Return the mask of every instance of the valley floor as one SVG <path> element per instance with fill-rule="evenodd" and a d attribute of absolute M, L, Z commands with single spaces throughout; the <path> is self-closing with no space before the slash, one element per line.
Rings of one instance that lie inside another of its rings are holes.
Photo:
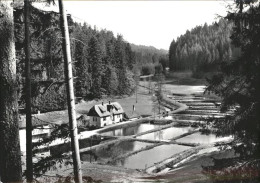
<path fill-rule="evenodd" d="M 93 179 L 97 182 L 101 181 L 104 182 L 186 182 L 211 182 L 207 176 L 202 171 L 202 166 L 208 165 L 212 165 L 212 157 L 224 157 L 228 154 L 232 154 L 232 152 L 224 151 L 220 151 L 214 147 L 213 150 L 201 153 L 197 153 L 193 156 L 187 156 L 187 158 L 183 158 L 177 167 L 162 168 L 158 173 L 148 173 L 147 168 L 146 170 L 140 169 L 131 169 L 99 163 L 90 163 L 86 161 L 82 162 L 82 167 L 83 177 L 88 180 Z M 138 94 L 138 101 L 136 104 L 136 96 L 127 97 L 125 98 L 117 99 L 122 105 L 126 113 L 129 115 L 134 112 L 132 110 L 132 105 L 136 105 L 136 110 L 138 110 L 137 116 L 144 115 L 153 115 L 151 95 L 149 93 L 145 88 L 140 87 Z M 41 182 L 55 182 L 58 178 L 65 180 L 65 177 L 69 176 L 73 177 L 73 170 L 72 166 L 62 166 L 55 170 L 48 171 L 45 175 L 38 179 Z M 178 95 L 186 95 L 188 99 L 191 93 L 202 93 L 205 87 L 206 86 L 193 86 L 177 85 L 165 84 L 165 90 L 170 91 L 169 94 L 175 93 L 178 98 L 183 98 Z M 95 101 L 85 102 L 83 101 L 77 105 L 77 112 L 83 114 L 87 112 L 90 107 L 102 101 Z M 143 82 L 142 84 L 144 87 L 147 83 Z M 187 103 L 190 100 L 184 99 Z M 140 150 L 145 150 L 145 148 Z"/>

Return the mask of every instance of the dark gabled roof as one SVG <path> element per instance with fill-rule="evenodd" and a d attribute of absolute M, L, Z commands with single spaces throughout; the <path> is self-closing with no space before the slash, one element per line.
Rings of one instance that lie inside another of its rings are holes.
<path fill-rule="evenodd" d="M 120 114 L 124 113 L 124 111 L 121 105 L 117 102 L 114 102 L 110 104 L 108 103 L 101 105 L 103 104 L 94 105 L 89 111 L 88 116 L 92 116 L 101 117 L 109 116 L 115 114 Z M 109 110 L 110 108 L 110 112 Z"/>
<path fill-rule="evenodd" d="M 105 113 L 107 110 L 105 106 L 103 105 L 99 105 L 98 107 L 101 112 L 101 113 Z"/>
<path fill-rule="evenodd" d="M 122 106 L 121 108 L 121 104 L 120 106 L 119 103 L 115 102 L 114 104 L 113 102 L 113 106 L 114 106 L 116 110 L 121 110 Z"/>
<path fill-rule="evenodd" d="M 101 117 L 108 116 L 111 114 L 100 105 L 95 105 L 89 110 L 88 115 L 89 116 L 96 116 Z"/>

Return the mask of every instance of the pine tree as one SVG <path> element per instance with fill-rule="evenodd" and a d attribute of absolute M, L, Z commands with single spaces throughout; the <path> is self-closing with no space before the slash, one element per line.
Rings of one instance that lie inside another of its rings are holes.
<path fill-rule="evenodd" d="M 94 36 L 90 39 L 88 51 L 88 55 L 92 76 L 92 80 L 91 93 L 92 97 L 99 98 L 101 98 L 102 94 L 101 86 L 102 64 L 102 57 L 101 53 L 100 46 L 96 37 Z"/>
<path fill-rule="evenodd" d="M 29 28 L 30 24 L 30 8 L 31 4 L 30 4 L 29 0 L 24 0 L 24 9 L 25 29 L 25 42 L 24 46 L 25 56 L 25 60 L 26 80 L 26 87 L 25 85 L 26 91 L 26 95 L 25 93 L 26 101 L 26 151 L 26 178 L 28 182 L 32 182 L 33 180 L 33 169 L 32 140 L 32 116 L 31 109 L 32 111 L 31 104 L 31 66 L 30 45 L 30 32 Z"/>
<path fill-rule="evenodd" d="M 169 67 L 171 71 L 172 69 L 172 71 L 176 69 L 176 48 L 177 44 L 176 44 L 174 39 L 171 43 L 169 50 Z"/>
<path fill-rule="evenodd" d="M 126 43 L 125 51 L 126 57 L 126 63 L 129 70 L 133 70 L 134 65 L 136 62 L 134 54 L 134 52 L 133 52 L 129 43 Z"/>
<path fill-rule="evenodd" d="M 118 78 L 118 94 L 122 95 L 128 93 L 126 92 L 127 86 L 126 67 L 125 52 L 123 41 L 122 35 L 121 37 L 120 34 L 117 38 L 115 45 L 115 54 L 116 66 Z"/>
<path fill-rule="evenodd" d="M 91 75 L 88 71 L 89 67 L 89 62 L 87 58 L 88 57 L 87 52 L 87 45 L 84 45 L 83 43 L 76 41 L 75 40 L 75 45 L 74 56 L 75 62 L 76 60 L 75 67 L 76 72 L 75 74 L 78 78 L 77 77 L 75 89 L 76 89 L 76 96 L 81 97 L 86 97 L 89 92 L 90 88 L 90 83 Z M 76 37 L 74 33 L 74 37 L 75 36 L 77 40 L 83 40 L 84 35 L 80 31 Z"/>
<path fill-rule="evenodd" d="M 105 76 L 104 84 L 104 88 L 106 89 L 108 95 L 117 95 L 118 81 L 116 70 L 115 68 L 110 65 L 108 65 L 106 69 Z"/>
<path fill-rule="evenodd" d="M 19 139 L 18 112 L 17 84 L 16 77 L 16 63 L 15 50 L 14 33 L 14 29 L 13 8 L 12 1 L 0 1 L 0 10 L 1 14 L 0 19 L 0 81 L 0 104 L 0 148 L 0 181 L 5 182 L 22 182 L 22 172 Z"/>
<path fill-rule="evenodd" d="M 106 90 L 106 94 L 111 95 L 115 95 L 117 94 L 118 82 L 117 75 L 115 67 L 115 61 L 114 52 L 113 41 L 112 39 L 107 41 L 106 46 L 106 57 L 104 61 L 104 66 L 105 70 L 104 73 L 102 80 L 102 87 Z"/>
<path fill-rule="evenodd" d="M 260 2 L 256 2 L 252 7 L 253 1 L 241 1 L 237 1 L 237 10 L 228 14 L 226 18 L 234 23 L 233 32 L 231 36 L 233 45 L 241 48 L 242 52 L 241 56 L 236 59 L 223 63 L 222 68 L 222 72 L 212 78 L 209 82 L 208 90 L 217 94 L 223 98 L 222 103 L 222 110 L 224 111 L 232 107 L 236 107 L 237 109 L 233 118 L 227 118 L 223 121 L 218 120 L 213 123 L 218 130 L 218 135 L 233 135 L 235 139 L 235 143 L 233 144 L 233 148 L 241 157 L 235 161 L 228 163 L 233 166 L 236 162 L 240 163 L 238 168 L 258 171 L 260 164 L 259 160 L 260 150 L 260 95 L 260 61 L 260 27 Z M 260 176 L 255 174 L 253 175 L 247 173 L 247 176 L 236 182 L 255 182 L 259 181 Z M 245 7 L 250 7 L 247 11 L 242 9 Z"/>

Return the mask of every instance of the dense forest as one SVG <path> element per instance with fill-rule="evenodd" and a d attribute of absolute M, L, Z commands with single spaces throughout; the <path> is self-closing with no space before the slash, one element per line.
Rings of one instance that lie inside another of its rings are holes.
<path fill-rule="evenodd" d="M 149 74 L 141 71 L 146 64 L 150 64 L 151 72 L 154 72 L 154 68 L 159 62 L 166 63 L 166 53 L 153 48 L 143 46 L 142 49 L 138 46 L 129 43 L 124 40 L 123 36 L 119 35 L 115 36 L 112 31 L 94 29 L 86 23 L 81 24 L 76 22 L 68 14 L 68 19 L 71 43 L 71 52 L 73 63 L 74 80 L 76 97 L 88 99 L 99 98 L 104 96 L 119 95 L 128 95 L 133 94 L 136 76 L 134 75 Z M 61 46 L 62 37 L 59 31 L 59 15 L 54 12 L 46 12 L 32 7 L 30 33 L 31 31 L 31 40 L 32 84 L 33 110 L 47 111 L 64 109 L 66 105 L 66 100 L 64 82 L 62 47 Z M 23 89 L 24 83 L 24 67 L 25 57 L 23 47 L 24 36 L 23 15 L 23 9 L 18 7 L 14 11 L 15 25 L 16 52 L 18 65 L 20 106 L 24 105 L 24 93 Z"/>
<path fill-rule="evenodd" d="M 132 49 L 135 53 L 136 62 L 138 66 L 136 66 L 140 69 L 141 73 L 139 74 L 144 75 L 154 74 L 156 71 L 156 69 L 155 68 L 159 66 L 157 65 L 162 65 L 164 72 L 167 66 L 168 68 L 168 55 L 167 57 L 168 52 L 167 50 L 159 49 L 161 50 L 154 48 L 156 47 L 148 46 L 130 44 Z"/>
<path fill-rule="evenodd" d="M 193 71 L 194 74 L 202 72 L 217 71 L 218 67 L 221 62 L 225 62 L 239 55 L 239 50 L 234 48 L 231 44 L 230 35 L 231 37 L 232 24 L 225 19 L 221 19 L 210 26 L 206 23 L 202 26 L 198 26 L 189 31 L 189 30 L 183 35 L 172 41 L 169 50 L 169 66 L 171 70 L 177 71 L 186 70 Z"/>

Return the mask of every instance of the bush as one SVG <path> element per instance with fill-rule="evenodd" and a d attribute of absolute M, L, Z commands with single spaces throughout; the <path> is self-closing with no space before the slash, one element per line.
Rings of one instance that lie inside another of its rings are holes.
<path fill-rule="evenodd" d="M 143 65 L 141 69 L 141 75 L 147 75 L 154 74 L 155 70 L 154 67 L 155 69 L 154 64 L 145 64 L 147 65 Z"/>

